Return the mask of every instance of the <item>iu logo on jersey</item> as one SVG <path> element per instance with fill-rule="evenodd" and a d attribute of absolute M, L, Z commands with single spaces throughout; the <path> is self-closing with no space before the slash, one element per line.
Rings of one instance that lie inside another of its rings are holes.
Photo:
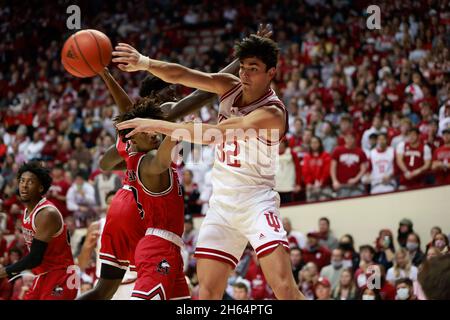
<path fill-rule="evenodd" d="M 279 232 L 279 230 L 281 227 L 280 221 L 279 220 L 277 216 L 272 212 L 268 212 L 264 214 L 266 218 L 268 225 L 273 228 L 275 232 Z"/>

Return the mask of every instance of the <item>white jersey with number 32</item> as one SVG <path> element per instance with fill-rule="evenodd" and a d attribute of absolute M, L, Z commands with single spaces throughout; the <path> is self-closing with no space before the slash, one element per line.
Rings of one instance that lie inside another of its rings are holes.
<path fill-rule="evenodd" d="M 256 190 L 266 189 L 273 189 L 275 185 L 275 165 L 278 154 L 279 141 L 284 135 L 284 131 L 274 136 L 274 131 L 270 131 L 272 143 L 263 138 L 270 130 L 264 130 L 267 132 L 248 132 L 246 140 L 229 139 L 225 139 L 224 143 L 216 145 L 215 150 L 215 160 L 212 172 L 213 198 L 221 202 L 226 201 L 238 193 L 250 193 Z M 285 107 L 272 89 L 260 98 L 248 105 L 236 107 L 235 104 L 242 95 L 242 85 L 240 83 L 222 96 L 220 102 L 218 119 L 219 123 L 224 120 L 234 117 L 241 117 L 246 115 L 259 108 L 270 106 L 275 106 L 283 110 L 286 120 L 286 125 L 285 132 L 287 129 L 287 115 Z"/>

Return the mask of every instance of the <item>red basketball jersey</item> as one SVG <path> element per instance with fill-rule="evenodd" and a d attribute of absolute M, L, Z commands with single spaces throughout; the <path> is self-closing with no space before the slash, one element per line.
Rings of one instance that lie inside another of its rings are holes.
<path fill-rule="evenodd" d="M 74 262 L 69 241 L 67 230 L 61 214 L 55 205 L 44 197 L 42 199 L 29 214 L 25 208 L 22 223 L 22 229 L 26 244 L 29 251 L 36 232 L 35 221 L 36 216 L 42 209 L 50 207 L 57 211 L 61 219 L 62 225 L 61 229 L 57 232 L 53 238 L 48 244 L 42 263 L 38 266 L 32 269 L 33 274 L 41 274 L 50 271 L 60 269 L 65 269 L 74 264 Z"/>
<path fill-rule="evenodd" d="M 181 237 L 184 230 L 184 202 L 181 187 L 179 183 L 176 168 L 174 163 L 168 171 L 170 178 L 170 185 L 165 191 L 158 193 L 152 192 L 145 187 L 140 179 L 138 169 L 145 154 L 141 153 L 137 153 L 129 158 L 128 173 L 128 177 L 129 183 L 135 195 L 136 200 L 140 213 L 142 219 L 146 228 L 155 228 L 169 231 L 174 233 Z"/>

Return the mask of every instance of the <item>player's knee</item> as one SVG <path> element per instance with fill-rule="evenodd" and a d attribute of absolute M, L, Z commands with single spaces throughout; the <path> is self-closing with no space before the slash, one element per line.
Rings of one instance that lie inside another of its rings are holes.
<path fill-rule="evenodd" d="M 292 281 L 292 279 L 287 278 L 283 278 L 276 281 L 277 282 L 272 285 L 272 288 L 275 294 L 279 299 L 288 298 L 293 295 L 293 293 L 297 291 L 298 290 L 295 285 L 294 281 Z"/>

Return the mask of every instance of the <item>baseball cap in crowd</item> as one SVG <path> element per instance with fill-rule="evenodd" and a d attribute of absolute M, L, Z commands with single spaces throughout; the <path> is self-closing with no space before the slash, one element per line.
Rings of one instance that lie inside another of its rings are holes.
<path fill-rule="evenodd" d="M 325 277 L 319 277 L 317 282 L 315 286 L 316 288 L 320 285 L 322 285 L 322 286 L 330 288 L 331 286 L 331 284 L 329 280 Z"/>

